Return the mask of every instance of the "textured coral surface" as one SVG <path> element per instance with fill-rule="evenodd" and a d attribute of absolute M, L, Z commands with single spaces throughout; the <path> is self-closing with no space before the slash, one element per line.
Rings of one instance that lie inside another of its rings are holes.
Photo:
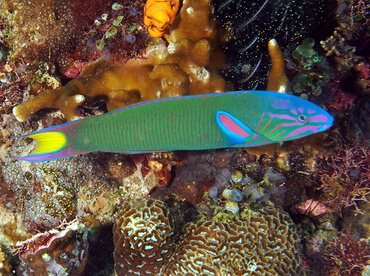
<path fill-rule="evenodd" d="M 0 138 L 17 136 L 88 115 L 95 115 L 136 102 L 172 96 L 200 94 L 241 89 L 267 89 L 277 91 L 291 93 L 311 101 L 327 109 L 336 118 L 333 127 L 327 132 L 307 138 L 266 147 L 190 152 L 161 153 L 129 156 L 111 153 L 92 153 L 67 159 L 36 163 L 14 160 L 16 156 L 26 155 L 35 148 L 35 143 L 27 138 L 1 140 L 0 148 L 0 275 L 49 275 L 146 275 L 297 275 L 301 273 L 309 276 L 366 275 L 370 272 L 369 231 L 370 105 L 369 99 L 370 75 L 369 2 L 362 0 L 254 0 L 183 0 L 175 17 L 178 1 L 147 1 L 155 4 L 151 16 L 150 26 L 159 26 L 162 38 L 152 38 L 144 21 L 144 0 L 108 0 L 94 1 L 72 0 L 1 0 L 0 8 Z"/>
<path fill-rule="evenodd" d="M 299 275 L 301 262 L 299 243 L 297 231 L 289 215 L 274 209 L 265 208 L 250 217 L 224 223 L 208 220 L 202 220 L 196 223 L 191 223 L 185 226 L 184 232 L 168 264 L 161 270 L 164 275 L 245 275 L 280 275 Z"/>
<path fill-rule="evenodd" d="M 118 214 L 113 228 L 115 249 L 114 253 L 115 259 L 115 270 L 118 275 L 148 275 L 157 274 L 163 265 L 167 263 L 169 258 L 172 254 L 175 237 L 175 226 L 173 218 L 169 210 L 164 203 L 158 200 L 139 198 L 130 201 L 123 205 Z"/>
<path fill-rule="evenodd" d="M 264 208 L 241 219 L 236 219 L 225 223 L 204 219 L 186 224 L 178 241 L 176 241 L 176 230 L 173 218 L 165 204 L 159 200 L 147 199 L 135 199 L 125 203 L 119 213 L 113 229 L 114 233 L 115 253 L 115 269 L 118 275 L 176 275 L 244 275 L 248 272 L 252 275 L 299 275 L 301 262 L 299 239 L 295 225 L 287 213 L 271 208 Z"/>

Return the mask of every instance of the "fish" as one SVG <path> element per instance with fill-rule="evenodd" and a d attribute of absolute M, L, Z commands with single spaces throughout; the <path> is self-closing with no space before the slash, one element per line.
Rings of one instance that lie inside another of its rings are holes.
<path fill-rule="evenodd" d="M 233 91 L 229 92 L 200 95 L 166 98 L 143 102 L 124 107 L 101 115 L 91 116 L 40 130 L 21 136 L 35 139 L 38 145 L 29 155 L 17 157 L 17 159 L 34 162 L 50 160 L 94 152 L 116 152 L 131 154 L 187 150 L 201 150 L 236 147 L 254 147 L 292 140 L 300 138 L 329 129 L 333 123 L 333 118 L 327 111 L 315 104 L 293 95 L 267 91 Z"/>

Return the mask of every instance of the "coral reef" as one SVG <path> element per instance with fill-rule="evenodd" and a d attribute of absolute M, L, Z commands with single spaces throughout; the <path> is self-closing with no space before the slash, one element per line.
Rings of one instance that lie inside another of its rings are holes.
<path fill-rule="evenodd" d="M 225 171 L 228 172 L 229 168 L 235 166 L 238 162 L 248 164 L 255 160 L 255 156 L 249 154 L 245 151 L 241 151 L 233 149 L 221 149 L 223 150 L 210 151 L 206 154 L 200 156 L 193 153 L 189 153 L 189 156 L 183 161 L 176 166 L 176 174 L 170 185 L 167 187 L 158 187 L 151 192 L 150 195 L 155 198 L 164 200 L 174 194 L 180 199 L 185 200 L 194 205 L 201 203 L 204 199 L 203 195 L 212 187 L 217 187 L 217 193 L 227 186 L 226 182 L 230 181 L 230 178 L 224 176 Z"/>
<path fill-rule="evenodd" d="M 218 22 L 225 29 L 225 33 L 224 49 L 228 58 L 227 66 L 222 73 L 226 80 L 232 83 L 236 89 L 241 90 L 256 89 L 263 89 L 266 84 L 268 72 L 270 67 L 267 52 L 264 50 L 269 40 L 275 38 L 284 52 L 296 46 L 307 34 L 314 33 L 324 38 L 326 33 L 330 33 L 333 27 L 331 25 L 330 16 L 324 16 L 325 13 L 330 14 L 335 1 L 325 1 L 321 0 L 309 1 L 289 1 L 285 0 L 273 1 L 266 0 L 250 1 L 245 0 L 241 1 L 234 1 L 214 0 L 215 12 Z M 316 26 L 326 26 L 328 30 L 321 28 L 320 29 Z"/>
<path fill-rule="evenodd" d="M 51 230 L 43 233 L 40 233 L 25 241 L 16 244 L 14 248 L 16 254 L 20 259 L 20 264 L 17 268 L 17 273 L 20 275 L 46 275 L 50 274 L 57 275 L 82 275 L 87 258 L 88 246 L 88 230 L 86 226 L 78 221 L 76 221 L 62 225 L 56 229 Z"/>
<path fill-rule="evenodd" d="M 365 275 L 360 273 L 362 272 L 366 266 L 370 265 L 370 255 L 369 242 L 366 240 L 361 240 L 355 239 L 348 234 L 339 237 L 329 244 L 324 251 L 324 256 L 326 263 L 325 265 L 330 275 Z"/>
<path fill-rule="evenodd" d="M 293 93 L 307 99 L 314 99 L 322 94 L 326 84 L 333 78 L 333 72 L 330 67 L 328 61 L 315 45 L 315 41 L 311 38 L 305 38 L 300 45 L 297 46 L 291 53 L 292 58 L 289 62 L 290 72 L 292 76 L 291 81 L 291 89 Z"/>
<path fill-rule="evenodd" d="M 247 271 L 254 275 L 299 275 L 301 262 L 299 251 L 299 239 L 295 228 L 289 216 L 284 212 L 270 208 L 263 208 L 254 213 L 250 212 L 242 219 L 237 219 L 224 223 L 206 219 L 186 224 L 179 241 L 175 243 L 175 228 L 173 219 L 167 207 L 161 201 L 150 199 L 134 199 L 124 204 L 121 211 L 117 215 L 114 229 L 116 272 L 121 275 L 147 275 L 151 274 L 168 275 L 189 275 L 206 273 L 210 275 L 244 275 Z"/>
<path fill-rule="evenodd" d="M 369 179 L 369 67 L 369 5 L 364 0 L 314 1 L 263 0 L 247 1 L 209 0 L 185 0 L 176 17 L 173 9 L 169 15 L 151 9 L 144 11 L 145 0 L 119 1 L 106 0 L 89 2 L 80 0 L 49 1 L 4 0 L 0 8 L 0 128 L 1 138 L 23 134 L 87 115 L 96 114 L 141 101 L 173 96 L 209 93 L 234 89 L 266 89 L 293 93 L 325 106 L 335 117 L 335 124 L 329 133 L 270 147 L 251 149 L 225 149 L 212 151 L 163 153 L 129 156 L 118 154 L 97 153 L 45 163 L 31 163 L 15 161 L 14 156 L 27 155 L 35 146 L 27 139 L 5 139 L 0 148 L 0 274 L 15 273 L 33 275 L 32 269 L 40 274 L 99 275 L 126 274 L 192 275 L 205 273 L 217 275 L 334 275 L 364 275 L 369 269 Z M 149 11 L 163 22 L 149 22 L 149 33 L 158 25 L 161 38 L 151 38 L 144 23 L 144 13 Z M 171 6 L 174 1 L 155 1 L 157 7 Z M 56 108 L 61 110 L 44 116 L 48 110 L 38 111 L 45 108 Z M 14 111 L 19 121 L 11 114 L 11 108 L 23 101 Z M 13 247 L 18 254 L 12 257 L 9 253 Z M 288 211 L 293 220 L 282 210 Z"/>
<path fill-rule="evenodd" d="M 67 0 L 57 1 L 46 1 L 42 6 L 29 1 L 24 1 L 4 1 L 0 12 L 0 16 L 6 19 L 5 24 L 8 43 L 12 48 L 9 54 L 11 59 L 25 59 L 27 63 L 35 60 L 56 61 L 61 52 L 65 52 L 72 51 L 75 45 L 74 40 L 82 33 L 76 32 L 73 16 L 69 7 Z"/>
<path fill-rule="evenodd" d="M 368 12 L 369 4 L 362 0 L 343 0 L 338 3 L 336 11 L 336 20 L 338 21 L 338 25 L 335 29 L 331 36 L 330 36 L 325 40 L 320 43 L 326 51 L 326 55 L 332 57 L 337 61 L 337 65 L 341 71 L 347 71 L 352 69 L 357 70 L 362 63 L 368 64 L 368 57 L 369 41 L 367 36 L 362 34 L 368 34 L 370 26 Z"/>
<path fill-rule="evenodd" d="M 200 5 L 201 10 L 195 10 L 181 18 L 181 22 L 192 19 L 193 12 L 204 14 L 203 25 L 199 25 L 200 33 L 196 33 L 188 38 L 182 38 L 178 34 L 188 30 L 188 26 L 179 25 L 170 37 L 171 42 L 165 50 L 157 49 L 157 44 L 148 50 L 146 59 L 132 59 L 121 65 L 111 65 L 102 60 L 85 66 L 80 77 L 71 81 L 66 85 L 56 90 L 45 90 L 34 98 L 14 108 L 13 113 L 19 121 L 23 121 L 42 108 L 58 108 L 70 121 L 79 118 L 76 108 L 87 99 L 97 99 L 102 98 L 106 100 L 108 110 L 112 110 L 123 106 L 141 101 L 167 97 L 193 94 L 221 92 L 225 91 L 225 81 L 209 66 L 212 49 L 208 33 L 203 31 L 209 27 L 211 5 L 206 1 L 187 1 L 187 5 L 184 4 L 183 9 L 187 9 L 193 5 Z M 209 31 L 214 33 L 214 28 Z"/>
<path fill-rule="evenodd" d="M 171 0 L 165 1 L 151 0 L 147 0 L 144 9 L 144 22 L 147 27 L 148 25 L 148 31 L 151 36 L 156 38 L 161 37 L 165 34 L 165 32 L 173 22 L 179 10 L 180 4 L 180 0 Z"/>
<path fill-rule="evenodd" d="M 143 20 L 143 14 L 144 0 L 126 1 L 116 2 L 110 1 L 111 5 L 102 11 L 100 15 L 94 17 L 93 22 L 83 37 L 84 47 L 86 52 L 92 52 L 93 58 L 101 57 L 114 63 L 120 63 L 130 58 L 140 57 L 144 54 L 147 40 L 149 39 Z M 78 65 L 81 61 L 70 55 L 69 60 L 76 60 Z M 74 78 L 79 76 L 75 74 Z M 73 69 L 75 67 L 69 66 Z"/>
<path fill-rule="evenodd" d="M 173 218 L 168 208 L 164 203 L 158 200 L 139 198 L 128 201 L 124 204 L 116 216 L 117 218 L 113 228 L 115 252 L 114 250 L 115 264 L 115 270 L 118 275 L 153 275 L 157 275 L 162 266 L 167 262 L 172 253 L 176 234 L 176 229 Z"/>
<path fill-rule="evenodd" d="M 100 1 L 88 4 L 84 1 L 76 0 L 64 0 L 55 2 L 48 0 L 35 4 L 29 1 L 20 0 L 18 1 L 6 1 L 0 10 L 0 17 L 4 18 L 5 43 L 9 49 L 9 57 L 7 61 L 29 65 L 36 61 L 44 61 L 55 63 L 62 74 L 68 77 L 76 77 L 80 69 L 85 63 L 102 55 L 106 57 L 110 49 L 117 49 L 112 53 L 112 57 L 129 58 L 138 55 L 145 47 L 144 41 L 148 38 L 143 23 L 143 1 L 132 1 L 114 5 L 112 0 Z M 104 48 L 95 46 L 105 44 L 105 52 L 100 51 Z M 126 39 L 128 34 L 132 39 Z M 120 18 L 120 23 L 115 19 Z"/>
<path fill-rule="evenodd" d="M 328 205 L 333 208 L 335 212 L 342 212 L 344 208 L 352 207 L 356 213 L 362 213 L 360 207 L 360 203 L 369 201 L 367 198 L 370 193 L 370 182 L 368 178 L 369 173 L 370 157 L 369 148 L 360 146 L 359 145 L 351 146 L 346 145 L 339 149 L 335 154 L 317 155 L 317 172 L 316 176 L 320 185 L 318 189 L 322 191 L 322 199 L 326 201 Z"/>
<path fill-rule="evenodd" d="M 250 275 L 299 275 L 300 267 L 300 260 L 298 236 L 290 218 L 286 213 L 271 209 L 265 208 L 258 211 L 255 216 L 251 216 L 245 219 L 239 219 L 226 223 L 204 220 L 194 223 L 187 224 L 183 231 L 184 233 L 177 245 L 176 249 L 167 266 L 162 269 L 163 275 L 176 275 L 201 274 L 206 272 L 210 275 L 245 275 L 245 273 L 250 273 Z"/>

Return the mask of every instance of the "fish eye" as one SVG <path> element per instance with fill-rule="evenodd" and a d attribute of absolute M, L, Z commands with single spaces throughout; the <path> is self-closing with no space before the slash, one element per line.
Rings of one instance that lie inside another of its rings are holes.
<path fill-rule="evenodd" d="M 304 115 L 299 115 L 298 117 L 298 121 L 303 123 L 304 122 L 308 121 L 307 120 L 307 117 Z"/>

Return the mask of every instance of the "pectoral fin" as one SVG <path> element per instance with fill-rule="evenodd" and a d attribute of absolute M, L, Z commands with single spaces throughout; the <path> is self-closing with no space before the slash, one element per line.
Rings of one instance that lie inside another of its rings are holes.
<path fill-rule="evenodd" d="M 230 144 L 230 145 L 242 143 L 246 143 L 251 140 L 255 138 L 256 133 L 253 131 L 245 124 L 240 120 L 231 114 L 225 111 L 218 111 L 216 115 L 217 124 L 225 135 Z"/>

